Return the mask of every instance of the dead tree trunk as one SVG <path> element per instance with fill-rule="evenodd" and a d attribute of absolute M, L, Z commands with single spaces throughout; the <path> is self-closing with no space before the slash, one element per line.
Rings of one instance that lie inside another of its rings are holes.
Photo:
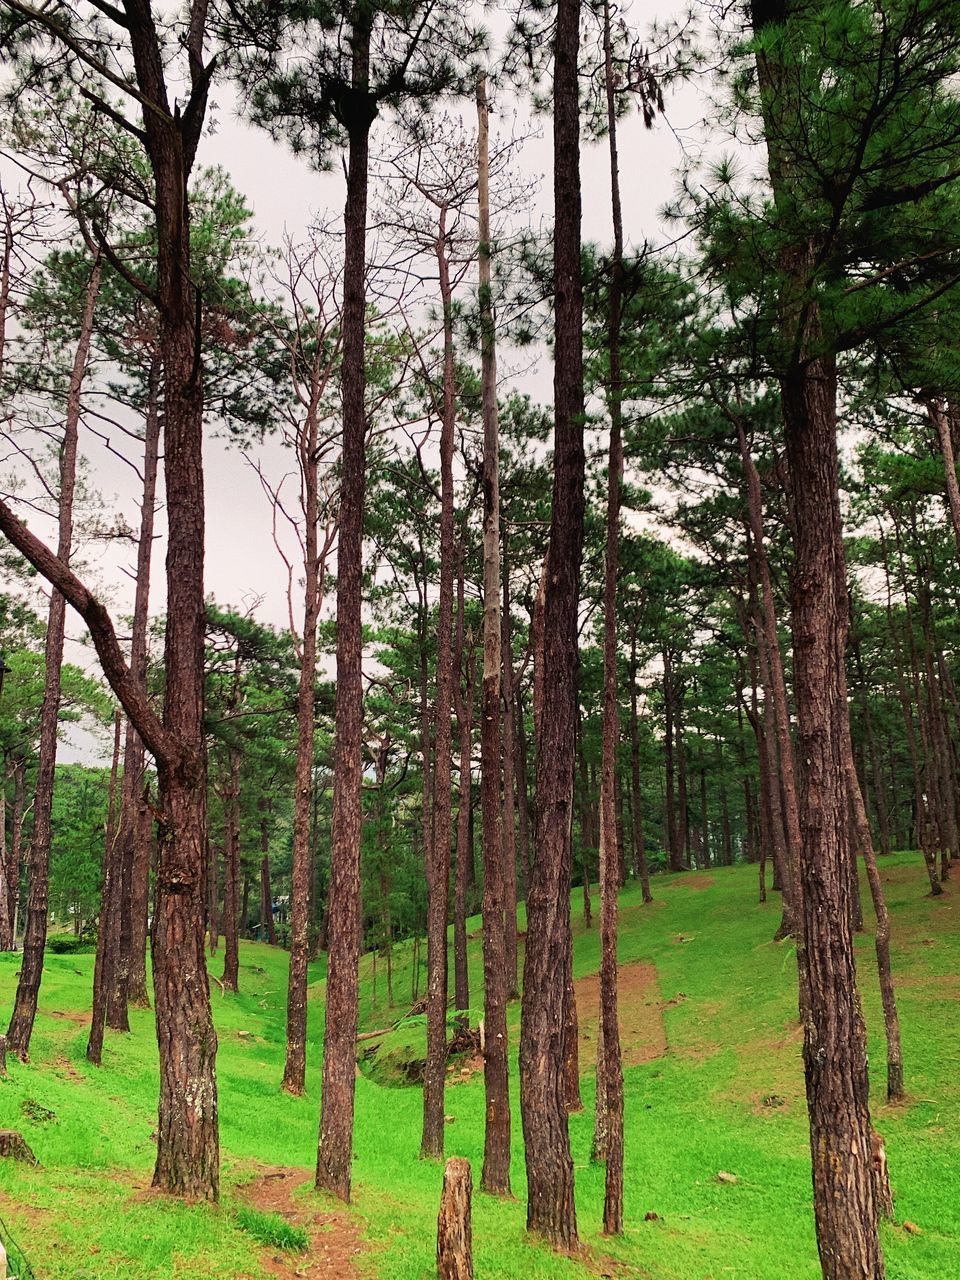
<path fill-rule="evenodd" d="M 455 1157 L 448 1160 L 445 1168 L 437 1234 L 437 1271 L 439 1280 L 473 1280 L 472 1235 L 472 1178 L 470 1164 L 466 1159 Z"/>

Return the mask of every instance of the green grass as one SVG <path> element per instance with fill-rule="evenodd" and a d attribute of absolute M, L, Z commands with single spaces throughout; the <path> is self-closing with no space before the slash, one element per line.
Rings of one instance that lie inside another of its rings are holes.
<path fill-rule="evenodd" d="M 263 1245 L 302 1253 L 308 1248 L 309 1238 L 305 1230 L 286 1221 L 280 1214 L 273 1212 L 264 1212 L 241 1205 L 236 1211 L 235 1215 L 238 1225 L 250 1234 Z"/>
<path fill-rule="evenodd" d="M 666 1055 L 626 1071 L 626 1235 L 614 1242 L 599 1235 L 604 1173 L 589 1163 L 593 1080 L 583 1078 L 584 1112 L 571 1118 L 581 1235 L 592 1253 L 586 1263 L 557 1257 L 524 1235 L 523 1164 L 514 1073 L 514 1203 L 474 1196 L 476 1275 L 531 1280 L 574 1280 L 615 1270 L 653 1280 L 816 1280 L 819 1273 L 814 1236 L 793 950 L 771 942 L 779 903 L 757 906 L 753 867 L 712 872 L 710 884 L 682 876 L 654 880 L 655 904 L 642 907 L 638 888 L 621 897 L 621 963 L 644 959 L 656 964 L 668 1046 Z M 262 1165 L 313 1168 L 316 1148 L 324 965 L 312 966 L 307 1095 L 297 1100 L 281 1093 L 286 955 L 253 942 L 242 946 L 239 997 L 213 996 L 218 1033 L 223 1206 L 184 1206 L 151 1193 L 157 1076 L 153 1014 L 133 1010 L 129 1037 L 109 1033 L 101 1071 L 85 1062 L 86 1027 L 75 1019 L 89 1009 L 92 955 L 48 956 L 30 1065 L 10 1064 L 10 1080 L 0 1083 L 0 1126 L 21 1129 L 41 1162 L 40 1168 L 0 1163 L 0 1213 L 27 1252 L 39 1278 L 176 1276 L 180 1280 L 260 1276 L 260 1251 L 236 1215 L 237 1191 Z M 924 874 L 916 855 L 895 855 L 882 863 L 894 929 L 893 957 L 900 997 L 908 1102 L 894 1110 L 883 1105 L 884 1046 L 871 936 L 857 938 L 859 969 L 870 1038 L 875 1120 L 886 1139 L 898 1222 L 917 1224 L 919 1235 L 885 1224 L 883 1238 L 890 1280 L 937 1280 L 960 1275 L 960 1202 L 955 1194 L 960 1149 L 960 888 L 933 900 L 924 896 Z M 440 1167 L 418 1159 L 422 1097 L 416 1087 L 386 1087 L 368 1074 L 358 1077 L 354 1209 L 370 1247 L 360 1264 L 380 1280 L 432 1278 Z M 470 1157 L 478 1183 L 483 1137 L 483 1079 L 451 1083 L 446 1099 L 448 1154 Z M 387 1008 L 382 961 L 374 1003 L 370 956 L 363 960 L 361 1022 L 366 1029 L 387 1026 L 410 1004 L 410 946 L 395 949 L 395 1009 Z M 575 975 L 597 972 L 598 931 L 583 932 L 576 903 Z M 414 1019 L 390 1036 L 389 1050 L 410 1057 L 422 1052 L 423 1022 Z M 0 997 L 9 1009 L 20 957 L 0 955 Z M 479 1005 L 479 936 L 471 940 L 472 1003 Z M 328 1204 L 306 1189 L 296 1201 L 326 1212 Z M 514 1067 L 519 1008 L 510 1009 Z M 736 1183 L 717 1182 L 720 1169 L 736 1174 Z"/>

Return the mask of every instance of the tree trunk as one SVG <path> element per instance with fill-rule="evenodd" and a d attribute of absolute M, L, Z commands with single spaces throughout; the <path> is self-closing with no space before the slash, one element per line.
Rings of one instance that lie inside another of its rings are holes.
<path fill-rule="evenodd" d="M 224 965 L 222 979 L 224 991 L 238 992 L 239 966 L 238 929 L 240 904 L 240 816 L 239 812 L 240 752 L 231 746 L 228 753 L 228 781 L 223 794 L 224 808 L 224 903 L 222 924 L 224 941 Z"/>
<path fill-rule="evenodd" d="M 94 971 L 91 1025 L 86 1052 L 87 1060 L 96 1065 L 101 1065 L 108 996 L 112 968 L 116 961 L 115 948 L 119 940 L 111 927 L 116 916 L 115 910 L 111 910 L 111 898 L 116 893 L 115 878 L 119 870 L 119 861 L 116 855 L 117 836 L 115 807 L 122 724 L 122 713 L 118 708 L 115 712 L 114 742 L 108 796 L 108 803 L 103 864 L 103 879 Z"/>
<path fill-rule="evenodd" d="M 453 463 L 456 408 L 456 380 L 453 332 L 453 296 L 447 253 L 446 209 L 441 209 L 437 240 L 438 275 L 443 317 L 443 386 L 440 446 L 441 502 L 435 721 L 435 762 L 433 782 L 433 836 L 427 856 L 428 926 L 427 1046 L 424 1078 L 421 1156 L 439 1158 L 444 1154 L 444 1099 L 447 1053 L 446 1020 L 448 985 L 448 910 L 452 831 L 452 732 L 454 549 L 454 496 Z"/>
<path fill-rule="evenodd" d="M 803 926 L 806 964 L 801 966 L 804 1055 L 813 1162 L 814 1206 L 824 1280 L 845 1280 L 853 1276 L 879 1280 L 884 1274 L 872 1173 L 865 1030 L 857 990 L 849 895 L 844 721 L 848 713 L 843 675 L 847 618 L 836 585 L 842 566 L 835 411 L 835 369 L 825 361 L 815 360 L 783 379 L 782 392 L 797 525 L 793 607 L 795 676 L 800 752 L 805 765 L 801 785 L 801 811 L 805 819 L 801 864 Z"/>
<path fill-rule="evenodd" d="M 566 973 L 571 952 L 569 892 L 577 699 L 579 570 L 583 543 L 584 472 L 578 65 L 580 0 L 558 0 L 554 42 L 554 313 L 555 335 L 554 364 L 554 478 L 549 547 L 544 582 L 542 659 L 539 678 L 542 690 L 537 729 L 536 856 L 531 871 L 521 1019 L 520 1078 L 528 1194 L 527 1227 L 559 1248 L 578 1248 L 574 1187 L 563 1064 L 567 1058 L 565 1004 Z"/>
<path fill-rule="evenodd" d="M 481 797 L 484 869 L 483 917 L 485 1138 L 481 1189 L 501 1196 L 510 1194 L 510 1122 L 506 1011 L 508 990 L 505 949 L 503 848 L 501 827 L 501 677 L 499 441 L 496 351 L 491 284 L 491 251 L 489 213 L 488 111 L 485 79 L 481 76 L 477 83 L 478 133 L 479 281 L 483 435 L 483 663 L 481 694 Z"/>
<path fill-rule="evenodd" d="M 773 722 L 778 747 L 779 777 L 774 784 L 781 787 L 781 811 L 785 841 L 783 875 L 783 918 L 780 931 L 781 937 L 795 932 L 795 886 L 801 843 L 801 838 L 793 747 L 773 588 L 765 541 L 759 473 L 749 450 L 742 424 L 737 422 L 739 447 L 747 485 L 748 508 L 753 550 L 758 573 L 763 642 L 765 646 L 769 673 L 769 689 L 772 696 Z"/>
<path fill-rule="evenodd" d="M 290 955 L 288 973 L 285 1055 L 282 1089 L 296 1096 L 302 1095 L 305 1086 L 311 862 L 311 824 L 313 805 L 313 776 L 315 741 L 315 694 L 318 620 L 320 607 L 320 573 L 318 539 L 319 502 L 318 405 L 311 402 L 297 444 L 304 519 L 303 563 L 304 567 L 304 607 L 297 703 L 297 741 L 294 787 L 294 813 L 290 905 Z M 269 927 L 275 941 L 271 907 Z"/>
<path fill-rule="evenodd" d="M 464 637 L 464 601 L 463 548 L 461 544 L 459 560 L 457 622 L 456 627 L 457 669 L 459 673 L 465 655 L 466 693 L 461 691 L 459 678 L 454 685 L 459 734 L 459 776 L 454 926 L 455 1007 L 459 1012 L 470 1009 L 466 926 L 469 885 L 469 867 L 472 860 L 471 836 L 471 766 L 475 679 L 475 659 L 472 633 Z"/>
<path fill-rule="evenodd" d="M 473 1280 L 472 1235 L 472 1178 L 470 1164 L 465 1158 L 455 1157 L 447 1161 L 444 1173 L 437 1237 L 437 1271 L 439 1280 Z"/>
<path fill-rule="evenodd" d="M 889 1102 L 901 1101 L 904 1095 L 902 1046 L 890 954 L 890 922 L 877 863 L 868 821 L 854 764 L 849 725 L 847 721 L 844 745 L 847 783 L 854 824 L 854 832 L 864 861 L 877 923 L 875 937 L 875 947 L 887 1045 L 887 1097 Z"/>
<path fill-rule="evenodd" d="M 636 867 L 642 890 L 642 902 L 652 903 L 643 828 L 642 801 L 640 781 L 640 754 L 637 688 L 637 666 L 636 629 L 631 637 L 630 696 L 631 787 L 631 810 Z"/>
<path fill-rule="evenodd" d="M 515 701 L 513 685 L 512 636 L 510 605 L 510 578 L 507 534 L 505 526 L 502 530 L 503 561 L 502 660 L 503 716 L 503 846 L 505 957 L 508 1000 L 519 997 L 517 918 L 516 797 L 515 774 L 516 747 L 514 718 Z"/>
<path fill-rule="evenodd" d="M 600 976 L 600 1023 L 602 1035 L 603 1085 L 605 1111 L 606 1167 L 603 1230 L 606 1235 L 623 1233 L 623 1168 L 624 1162 L 623 1081 L 617 998 L 617 898 L 620 882 L 616 829 L 617 755 L 619 739 L 617 612 L 617 580 L 619 560 L 620 494 L 624 461 L 622 439 L 620 341 L 623 263 L 623 235 L 616 122 L 617 116 L 609 3 L 605 0 L 603 14 L 603 36 L 614 236 L 613 258 L 608 296 L 608 334 L 609 381 L 607 395 L 610 428 L 603 607 L 604 611 L 603 670 L 603 730 L 600 821 L 601 961 Z"/>
<path fill-rule="evenodd" d="M 337 577 L 337 673 L 329 910 L 330 914 L 326 1017 L 323 1058 L 321 1108 L 316 1184 L 348 1202 L 350 1195 L 355 1086 L 360 934 L 360 852 L 362 828 L 362 733 L 363 711 L 362 656 L 362 577 L 365 476 L 365 257 L 370 109 L 368 98 L 372 14 L 358 7 L 352 33 L 352 86 L 364 104 L 349 131 L 342 315 L 342 397 L 343 441 Z"/>
<path fill-rule="evenodd" d="M 218 1198 L 219 1161 L 215 1059 L 217 1046 L 203 954 L 206 784 L 203 744 L 203 674 L 205 611 L 203 584 L 204 508 L 202 460 L 203 382 L 196 318 L 198 300 L 190 264 L 189 178 L 202 128 L 212 67 L 204 65 L 205 6 L 197 3 L 185 35 L 191 91 L 188 111 L 176 114 L 170 108 L 159 36 L 150 7 L 138 5 L 128 27 L 138 87 L 145 101 L 142 136 L 154 177 L 154 209 L 157 227 L 156 288 L 165 392 L 163 429 L 168 526 L 164 717 L 159 720 L 127 667 L 107 611 L 76 576 L 0 502 L 0 529 L 61 593 L 87 622 L 107 679 L 157 761 L 160 813 L 152 950 L 160 1074 L 158 1136 L 154 1186 L 190 1198 Z"/>
<path fill-rule="evenodd" d="M 942 406 L 932 402 L 927 404 L 927 411 L 936 431 L 944 467 L 947 503 L 959 558 L 960 556 L 960 485 L 958 481 L 952 434 L 952 415 Z"/>
<path fill-rule="evenodd" d="M 65 628 L 66 599 L 55 589 L 51 594 L 45 643 L 45 678 L 40 720 L 40 742 L 35 796 L 27 922 L 24 936 L 22 962 L 7 1039 L 9 1049 L 26 1062 L 37 1008 L 47 930 L 52 805 L 58 737 L 58 723 Z M 64 433 L 59 456 L 58 537 L 57 558 L 65 565 L 69 565 L 72 547 L 78 437 L 83 382 L 88 366 L 96 301 L 100 284 L 101 269 L 99 256 L 94 261 L 86 291 L 84 309 L 67 394 Z"/>
<path fill-rule="evenodd" d="M 128 716 L 124 746 L 119 835 L 120 885 L 120 948 L 111 986 L 108 1023 L 112 1028 L 118 1018 L 125 1018 L 127 1001 L 140 1008 L 149 1008 L 146 978 L 146 951 L 151 831 L 152 820 L 144 801 L 145 752 L 139 735 Z M 159 404 L 161 369 L 158 353 L 153 353 L 148 374 L 148 390 L 144 426 L 144 456 L 134 604 L 131 635 L 130 669 L 145 697 L 147 689 L 149 603 L 161 426 Z"/>

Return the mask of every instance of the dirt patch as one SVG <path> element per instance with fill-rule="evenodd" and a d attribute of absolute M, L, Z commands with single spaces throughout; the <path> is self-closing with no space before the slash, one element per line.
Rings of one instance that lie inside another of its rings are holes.
<path fill-rule="evenodd" d="M 667 1048 L 656 968 L 649 962 L 634 962 L 618 969 L 618 1006 L 623 1066 L 635 1066 L 666 1054 Z M 599 973 L 575 981 L 575 988 L 579 1026 L 581 1072 L 596 1061 L 596 1047 L 599 1024 Z"/>
<path fill-rule="evenodd" d="M 705 890 L 713 886 L 714 880 L 711 875 L 704 873 L 688 873 L 681 876 L 675 883 L 697 891 Z"/>
<path fill-rule="evenodd" d="M 261 1266 L 266 1275 L 331 1280 L 360 1280 L 361 1273 L 356 1263 L 364 1248 L 356 1219 L 345 1210 L 334 1208 L 321 1197 L 312 1198 L 294 1197 L 293 1192 L 311 1179 L 308 1170 L 272 1167 L 262 1169 L 256 1179 L 239 1189 L 240 1198 L 247 1204 L 263 1212 L 277 1213 L 289 1222 L 306 1229 L 309 1239 L 307 1252 L 299 1254 L 270 1249 L 262 1252 Z"/>
<path fill-rule="evenodd" d="M 89 1011 L 85 1012 L 75 1011 L 48 1011 L 47 1016 L 54 1018 L 66 1020 L 81 1026 L 87 1026 L 91 1023 L 92 1015 Z"/>

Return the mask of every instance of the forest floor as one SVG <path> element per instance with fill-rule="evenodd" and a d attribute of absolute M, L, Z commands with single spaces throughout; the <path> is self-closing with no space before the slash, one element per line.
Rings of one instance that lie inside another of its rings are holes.
<path fill-rule="evenodd" d="M 30 1065 L 10 1064 L 10 1080 L 0 1082 L 0 1127 L 20 1129 L 40 1160 L 40 1168 L 0 1161 L 0 1223 L 24 1248 L 38 1280 L 257 1279 L 268 1275 L 338 1280 L 432 1280 L 441 1170 L 419 1159 L 421 1104 L 419 1088 L 384 1084 L 391 1055 L 413 1061 L 422 1052 L 423 1018 L 413 1018 L 376 1046 L 358 1078 L 354 1205 L 347 1210 L 311 1190 L 317 1131 L 322 1018 L 323 964 L 312 967 L 307 1096 L 297 1099 L 281 1093 L 287 955 L 262 943 L 242 945 L 239 996 L 213 995 L 218 1034 L 223 1199 L 218 1207 L 182 1205 L 151 1192 L 157 1084 L 156 1045 L 151 1012 L 132 1011 L 132 1035 L 108 1034 L 102 1070 L 84 1060 L 93 955 L 47 957 Z M 474 1237 L 477 1280 L 580 1280 L 600 1276 L 669 1280 L 817 1280 L 793 946 L 770 941 L 780 916 L 777 896 L 756 904 L 756 867 L 653 879 L 654 904 L 644 907 L 633 885 L 622 894 L 620 955 L 626 1071 L 626 1234 L 614 1242 L 599 1235 L 604 1171 L 590 1164 L 598 929 L 583 929 L 578 889 L 574 909 L 585 1111 L 570 1117 L 584 1260 L 557 1257 L 524 1235 L 523 1172 L 515 1066 L 519 1004 L 511 1005 L 514 1202 L 474 1196 Z M 898 854 L 881 861 L 893 925 L 893 963 L 899 986 L 908 1100 L 896 1109 L 884 1105 L 883 1032 L 866 893 L 867 931 L 857 939 L 858 964 L 870 1039 L 874 1119 L 886 1139 L 897 1218 L 882 1228 L 889 1280 L 942 1280 L 960 1275 L 960 979 L 960 873 L 939 899 L 924 896 L 924 870 L 917 855 Z M 456 1063 L 446 1098 L 448 1153 L 470 1157 L 479 1182 L 484 1112 L 482 1075 Z M 363 960 L 361 1028 L 385 1028 L 411 1005 L 411 947 L 395 948 L 393 980 L 396 1008 L 387 1008 L 382 960 L 374 1001 L 371 956 Z M 260 1243 L 243 1212 L 251 1204 L 305 1228 L 310 1248 L 300 1254 Z M 0 955 L 0 1008 L 10 1009 L 20 957 Z M 473 1002 L 479 1005 L 480 921 L 470 922 Z"/>

